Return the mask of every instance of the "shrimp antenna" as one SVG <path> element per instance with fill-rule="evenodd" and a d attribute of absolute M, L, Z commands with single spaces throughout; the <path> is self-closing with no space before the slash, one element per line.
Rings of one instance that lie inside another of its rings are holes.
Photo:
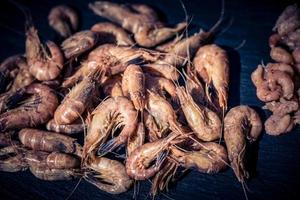
<path fill-rule="evenodd" d="M 79 185 L 81 182 L 83 178 L 82 176 L 76 184 L 74 188 L 71 192 L 65 199 L 65 200 L 69 200 L 79 186 Z"/>
<path fill-rule="evenodd" d="M 26 7 L 22 5 L 14 0 L 8 0 L 11 4 L 15 5 L 22 13 L 25 17 L 25 22 L 26 20 L 25 25 L 26 29 L 30 26 L 32 25 L 32 16 L 31 18 L 30 10 Z"/>
<path fill-rule="evenodd" d="M 212 33 L 216 33 L 217 30 L 223 21 L 224 20 L 225 10 L 225 0 L 222 0 L 221 3 L 221 12 L 219 18 L 215 24 L 210 28 L 209 32 Z"/>
<path fill-rule="evenodd" d="M 240 49 L 246 44 L 247 40 L 245 39 L 241 40 L 243 41 L 237 46 L 233 48 L 236 50 L 239 50 Z"/>

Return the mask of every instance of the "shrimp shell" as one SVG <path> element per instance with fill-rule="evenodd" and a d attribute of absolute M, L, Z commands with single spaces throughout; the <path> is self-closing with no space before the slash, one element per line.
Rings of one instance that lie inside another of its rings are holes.
<path fill-rule="evenodd" d="M 46 124 L 46 128 L 48 131 L 52 131 L 60 133 L 65 134 L 71 135 L 83 132 L 85 128 L 86 127 L 84 123 L 80 121 L 81 122 L 75 122 L 71 124 L 62 125 L 60 124 L 55 123 L 55 120 L 53 119 Z"/>
<path fill-rule="evenodd" d="M 273 114 L 266 120 L 264 125 L 265 127 L 266 133 L 273 136 L 278 136 L 286 133 L 292 130 L 293 126 L 294 126 L 294 122 L 292 118 L 289 114 L 281 115 L 283 114 L 277 115 L 279 114 Z"/>
<path fill-rule="evenodd" d="M 31 173 L 37 178 L 42 180 L 49 181 L 69 180 L 71 180 L 77 177 L 79 177 L 77 170 L 71 169 L 54 169 L 47 166 L 30 166 L 29 168 Z"/>

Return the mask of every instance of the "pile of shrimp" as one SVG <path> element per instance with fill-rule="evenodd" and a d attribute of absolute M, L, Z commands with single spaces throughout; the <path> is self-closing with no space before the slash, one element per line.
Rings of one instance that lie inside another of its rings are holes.
<path fill-rule="evenodd" d="M 269 45 L 271 49 L 270 56 L 274 62 L 270 63 L 266 65 L 262 64 L 258 65 L 257 69 L 252 73 L 251 77 L 252 81 L 256 88 L 256 93 L 258 98 L 266 104 L 262 107 L 272 112 L 272 114 L 265 122 L 264 126 L 267 134 L 277 136 L 290 132 L 296 124 L 300 124 L 300 109 L 299 105 L 300 97 L 300 22 L 300 10 L 295 3 L 285 8 L 277 20 L 273 29 L 274 33 L 269 38 Z"/>
<path fill-rule="evenodd" d="M 202 30 L 186 38 L 187 22 L 181 22 L 174 26 L 170 26 L 161 22 L 155 10 L 145 4 L 121 4 L 103 1 L 97 1 L 88 5 L 95 14 L 112 22 L 98 22 L 88 30 L 79 30 L 78 15 L 74 9 L 62 4 L 51 9 L 49 16 L 49 24 L 57 33 L 61 41 L 43 43 L 32 21 L 26 23 L 25 53 L 7 58 L 1 65 L 0 70 L 1 91 L 0 100 L 0 142 L 1 146 L 0 163 L 0 170 L 10 172 L 30 169 L 34 176 L 44 180 L 69 180 L 75 178 L 82 178 L 102 190 L 112 194 L 118 194 L 126 191 L 141 180 L 151 180 L 152 186 L 150 193 L 154 195 L 167 189 L 170 182 L 175 181 L 183 169 L 195 169 L 201 173 L 214 174 L 225 170 L 228 166 L 232 168 L 238 180 L 244 185 L 249 175 L 245 161 L 246 146 L 256 141 L 262 130 L 262 123 L 256 111 L 247 105 L 235 106 L 228 111 L 229 76 L 230 64 L 227 52 L 223 48 L 212 42 L 223 19 L 223 15 L 209 31 Z M 273 80 L 282 72 L 289 81 L 293 72 L 287 67 L 287 71 L 274 70 Z M 289 101 L 293 100 L 293 92 L 287 89 L 285 96 Z M 85 138 L 81 142 L 78 138 Z"/>

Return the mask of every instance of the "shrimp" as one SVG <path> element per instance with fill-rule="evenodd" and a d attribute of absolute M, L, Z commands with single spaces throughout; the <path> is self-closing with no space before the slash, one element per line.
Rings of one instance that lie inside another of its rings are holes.
<path fill-rule="evenodd" d="M 136 110 L 140 111 L 144 111 L 143 110 L 145 106 L 145 77 L 143 72 L 141 68 L 137 65 L 132 64 L 128 66 L 124 72 L 122 80 L 122 89 L 124 96 L 129 96 Z"/>
<path fill-rule="evenodd" d="M 265 72 L 268 73 L 272 73 L 276 71 L 284 72 L 291 76 L 292 78 L 294 75 L 294 70 L 292 66 L 288 64 L 282 63 L 268 63 L 265 67 Z"/>
<path fill-rule="evenodd" d="M 133 182 L 126 173 L 126 171 L 124 165 L 118 161 L 109 159 L 104 157 L 96 157 L 89 159 L 86 165 L 86 169 L 83 169 L 88 172 L 84 172 L 84 178 L 90 183 L 94 185 L 100 189 L 111 194 L 119 194 L 127 191 L 131 186 Z"/>
<path fill-rule="evenodd" d="M 74 86 L 64 99 L 60 105 L 59 105 L 54 114 L 54 120 L 56 124 L 63 125 L 70 124 L 72 123 L 81 116 L 81 115 L 92 102 L 93 102 L 91 97 L 97 92 L 97 82 L 99 75 L 97 72 L 91 72 L 88 76 L 84 78 L 81 82 Z"/>
<path fill-rule="evenodd" d="M 266 105 L 262 108 L 267 109 L 273 112 L 273 114 L 279 115 L 283 115 L 291 113 L 298 110 L 299 108 L 299 104 L 297 100 L 296 99 L 286 100 L 283 98 L 281 98 L 279 102 L 274 101 L 266 103 Z"/>
<path fill-rule="evenodd" d="M 94 47 L 97 43 L 99 39 L 97 34 L 91 31 L 87 30 L 83 31 L 78 32 L 64 40 L 61 45 L 62 51 L 63 49 L 64 54 L 67 59 L 75 58 L 86 52 Z"/>
<path fill-rule="evenodd" d="M 47 152 L 31 150 L 28 150 L 25 154 L 25 159 L 27 163 L 31 166 L 42 166 L 44 165 L 52 169 L 70 169 L 77 168 L 81 165 L 79 159 L 69 154 L 62 153 L 56 152 L 49 153 Z"/>
<path fill-rule="evenodd" d="M 186 78 L 186 89 L 187 93 L 189 93 L 197 105 L 204 105 L 209 104 L 206 99 L 205 91 L 202 84 L 198 79 L 193 71 L 191 71 L 185 76 Z"/>
<path fill-rule="evenodd" d="M 154 11 L 149 7 L 145 5 L 135 4 L 127 6 L 120 4 L 110 2 L 106 1 L 97 1 L 89 4 L 89 8 L 96 14 L 100 16 L 108 19 L 120 25 L 125 29 L 133 33 L 135 41 L 141 46 L 148 47 L 153 47 L 165 41 L 174 36 L 179 32 L 186 28 L 187 23 L 183 22 L 178 24 L 173 28 L 165 27 L 165 25 L 159 21 L 157 16 Z"/>
<path fill-rule="evenodd" d="M 282 43 L 289 47 L 292 51 L 293 50 L 297 49 L 300 45 L 300 26 L 298 29 L 294 31 L 289 33 L 285 36 L 282 37 Z M 300 24 L 300 19 L 298 23 Z"/>
<path fill-rule="evenodd" d="M 272 49 L 271 47 L 270 57 L 275 61 L 281 63 L 292 64 L 294 61 L 292 55 L 286 50 L 280 47 L 273 47 Z"/>
<path fill-rule="evenodd" d="M 124 97 L 116 97 L 112 98 L 109 98 L 99 104 L 99 106 L 95 109 L 91 115 L 91 122 L 88 127 L 88 131 L 85 140 L 83 150 L 83 155 L 82 157 L 84 162 L 99 145 L 98 154 L 103 155 L 110 151 L 114 150 L 118 146 L 127 142 L 128 138 L 133 134 L 136 129 L 137 125 L 137 117 L 138 115 L 131 101 Z M 114 133 L 115 129 L 119 128 L 122 127 L 122 130 L 118 136 L 114 138 L 107 142 L 106 141 L 110 133 Z"/>
<path fill-rule="evenodd" d="M 289 114 L 281 115 L 283 114 L 277 115 L 279 114 L 273 114 L 266 120 L 264 125 L 265 127 L 266 133 L 270 135 L 275 136 L 281 135 L 290 131 L 291 131 L 294 125 L 294 122 L 292 118 Z"/>
<path fill-rule="evenodd" d="M 47 181 L 52 181 L 67 180 L 71 180 L 73 179 L 81 176 L 79 170 L 75 169 L 54 169 L 47 166 L 42 165 L 40 166 L 31 166 L 29 167 L 30 171 L 36 178 Z"/>
<path fill-rule="evenodd" d="M 104 95 L 105 93 L 105 96 L 117 97 L 118 96 L 124 96 L 122 88 L 122 77 L 120 75 L 116 75 L 109 78 L 109 79 L 102 84 Z"/>
<path fill-rule="evenodd" d="M 161 95 L 162 96 L 166 96 L 167 93 L 170 97 L 171 97 L 173 101 L 177 101 L 176 88 L 173 82 L 170 80 L 163 77 L 155 76 L 149 75 L 151 74 L 146 74 L 145 77 L 145 84 L 146 89 L 157 93 Z"/>
<path fill-rule="evenodd" d="M 12 145 L 13 146 L 8 146 L 1 149 L 0 150 L 0 171 L 9 172 L 25 171 L 28 167 L 28 165 L 24 159 L 24 155 L 22 149 L 22 147 L 20 148 L 16 146 Z"/>
<path fill-rule="evenodd" d="M 132 178 L 136 180 L 144 180 L 149 178 L 156 174 L 160 169 L 162 164 L 166 158 L 168 154 L 168 150 L 171 145 L 179 134 L 174 134 L 171 134 L 167 137 L 153 142 L 147 143 L 139 147 L 132 152 L 127 158 L 125 168 L 126 166 L 126 171 L 128 175 Z M 156 160 L 154 164 L 151 165 L 155 159 Z"/>
<path fill-rule="evenodd" d="M 12 133 L 10 132 L 3 132 L 5 133 L 0 132 L 0 148 L 10 146 L 14 146 L 19 144 L 19 141 L 13 140 L 12 137 Z"/>
<path fill-rule="evenodd" d="M 55 152 L 53 151 L 59 152 L 75 154 L 76 155 L 81 156 L 82 148 L 76 141 L 76 139 L 60 134 L 52 132 L 44 131 L 36 129 L 32 129 L 27 128 L 23 129 L 19 132 L 19 139 L 24 146 L 32 149 L 38 151 Z"/>
<path fill-rule="evenodd" d="M 264 68 L 260 64 L 255 71 L 251 73 L 251 79 L 256 88 L 256 94 L 259 99 L 264 102 L 275 101 L 282 97 L 282 87 L 281 87 L 275 83 L 276 77 L 274 77 L 272 82 L 268 80 L 264 79 Z M 291 92 L 291 86 L 293 86 L 293 82 L 292 85 L 288 85 L 291 81 L 291 79 L 288 74 L 287 74 L 283 72 L 282 71 L 280 75 L 284 74 L 277 80 L 281 80 L 281 84 L 283 84 L 287 87 L 289 92 L 286 92 L 286 94 Z M 276 71 L 277 75 L 276 74 L 277 78 L 279 74 L 277 72 L 279 71 Z M 288 82 L 283 81 L 285 78 Z M 289 96 L 291 94 L 289 94 L 285 96 Z"/>
<path fill-rule="evenodd" d="M 138 147 L 143 145 L 145 140 L 145 127 L 143 122 L 139 122 L 139 123 L 134 134 L 131 135 L 128 139 L 126 149 L 127 155 L 130 155 L 134 150 L 138 148 Z"/>
<path fill-rule="evenodd" d="M 41 43 L 36 29 L 35 27 L 31 25 L 27 28 L 26 33 L 26 56 L 29 67 L 29 71 L 34 77 L 40 81 L 52 80 L 58 77 L 63 67 L 64 58 L 62 53 L 59 47 L 54 43 L 49 40 L 46 44 L 50 52 L 50 56 L 47 52 L 45 48 Z"/>
<path fill-rule="evenodd" d="M 277 33 L 272 34 L 269 38 L 269 46 L 272 48 L 278 46 L 279 43 L 280 45 L 281 41 L 281 36 Z"/>
<path fill-rule="evenodd" d="M 214 44 L 210 45 L 206 45 L 200 48 L 199 48 L 193 61 L 194 66 L 197 73 L 206 84 L 208 86 L 212 85 L 216 91 L 219 102 L 219 105 L 224 112 L 227 108 L 228 101 L 229 69 L 229 63 L 227 54 L 225 50 Z M 210 96 L 208 96 L 208 100 L 212 101 Z"/>
<path fill-rule="evenodd" d="M 176 91 L 183 111 L 189 125 L 194 132 L 195 135 L 200 139 L 204 141 L 212 141 L 217 139 L 221 137 L 222 125 L 221 121 L 217 114 L 212 111 L 209 109 L 201 105 L 197 105 L 192 98 L 190 94 L 187 93 L 183 87 L 178 87 Z"/>
<path fill-rule="evenodd" d="M 169 102 L 159 95 L 153 92 L 149 91 L 148 92 L 148 97 L 147 104 L 146 108 L 149 114 L 152 115 L 157 125 L 160 132 L 162 133 L 168 130 L 184 135 L 186 133 L 183 129 L 181 124 L 177 121 L 177 117 L 175 112 Z"/>
<path fill-rule="evenodd" d="M 55 95 L 53 90 L 46 86 L 41 84 L 35 83 L 37 84 L 32 84 L 25 88 L 25 94 L 34 95 L 18 107 L 8 111 L 0 115 L 0 131 L 11 129 L 23 128 L 28 127 L 34 127 L 47 122 L 54 116 L 54 112 L 58 105 L 58 100 L 56 95 Z"/>
<path fill-rule="evenodd" d="M 71 36 L 72 34 L 78 30 L 79 26 L 79 17 L 76 11 L 70 7 L 65 5 L 59 5 L 52 8 L 48 16 L 48 20 L 49 24 L 62 38 L 66 38 Z"/>
<path fill-rule="evenodd" d="M 159 131 L 159 128 L 153 117 L 147 112 L 148 111 L 144 112 L 144 119 L 145 127 L 147 131 L 147 137 L 148 141 L 153 142 L 157 140 L 162 137 L 162 132 Z"/>
<path fill-rule="evenodd" d="M 11 91 L 15 91 L 21 88 L 27 87 L 28 86 L 34 82 L 36 80 L 34 76 L 30 73 L 29 68 L 29 66 L 25 67 L 27 68 L 21 68 L 15 78 L 12 84 L 10 89 Z"/>
<path fill-rule="evenodd" d="M 226 168 L 226 164 L 228 160 L 227 156 L 227 152 L 225 148 L 223 146 L 213 142 L 202 143 L 202 148 L 196 151 L 191 151 L 185 152 L 180 150 L 175 147 L 172 147 L 171 150 L 170 156 L 179 163 L 182 167 L 187 168 L 195 168 L 199 171 L 205 173 L 210 173 L 208 174 L 216 173 Z"/>
<path fill-rule="evenodd" d="M 92 26 L 91 31 L 92 31 L 98 34 L 101 39 L 101 42 L 106 42 L 104 43 L 110 42 L 114 43 L 118 45 L 125 46 L 132 46 L 135 44 L 134 43 L 131 38 L 125 30 L 118 26 L 114 24 L 107 22 L 101 22 Z"/>
<path fill-rule="evenodd" d="M 52 119 L 46 124 L 46 128 L 48 131 L 52 131 L 64 134 L 71 135 L 72 135 L 83 132 L 86 127 L 84 123 L 83 123 L 79 120 L 77 120 L 71 124 L 64 124 L 66 125 L 57 124 L 54 119 Z"/>
<path fill-rule="evenodd" d="M 153 53 L 143 49 L 127 47 L 122 46 L 118 46 L 110 44 L 102 45 L 90 52 L 86 61 L 82 63 L 82 65 L 79 70 L 78 70 L 61 85 L 64 87 L 68 87 L 73 86 L 76 82 L 80 80 L 85 76 L 86 76 L 93 70 L 98 69 L 104 71 L 106 76 L 110 76 L 118 74 L 124 72 L 128 65 L 133 62 L 137 60 L 142 59 L 146 61 L 154 61 L 158 59 L 159 55 Z"/>
<path fill-rule="evenodd" d="M 26 61 L 26 59 L 21 55 L 15 55 L 10 57 L 9 57 L 2 62 L 0 66 L 0 94 L 6 90 L 11 79 L 14 78 L 15 78 L 14 75 L 16 70 L 17 72 L 21 69 L 27 66 Z"/>
<path fill-rule="evenodd" d="M 245 168 L 244 163 L 244 159 L 246 148 L 246 140 L 252 142 L 256 141 L 260 134 L 262 130 L 262 123 L 259 116 L 256 111 L 251 108 L 247 106 L 242 105 L 232 108 L 226 115 L 224 121 L 224 138 L 228 153 L 228 157 L 234 172 L 238 180 L 243 183 L 245 179 L 247 179 L 249 175 Z"/>

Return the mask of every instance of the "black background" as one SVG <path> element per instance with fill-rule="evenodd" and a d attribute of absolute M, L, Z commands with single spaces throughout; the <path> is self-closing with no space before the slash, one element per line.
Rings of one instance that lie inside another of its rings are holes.
<path fill-rule="evenodd" d="M 268 0 L 252 1 L 227 0 L 225 8 L 227 17 L 233 18 L 232 26 L 223 34 L 217 37 L 215 42 L 228 50 L 231 57 L 230 107 L 240 104 L 247 104 L 257 109 L 264 120 L 270 114 L 260 109 L 262 103 L 256 98 L 255 89 L 250 80 L 250 75 L 260 61 L 269 62 L 269 56 L 268 37 L 277 17 L 290 1 L 277 2 Z M 249 199 L 279 199 L 299 199 L 300 194 L 299 187 L 300 175 L 299 171 L 300 163 L 300 136 L 298 127 L 288 134 L 278 137 L 272 137 L 264 134 L 257 145 L 250 149 L 250 165 L 252 177 L 247 184 L 250 190 L 248 193 Z M 182 199 L 245 199 L 241 185 L 237 181 L 231 170 L 227 170 L 216 175 L 207 175 L 192 171 L 166 193 L 159 195 L 157 199 L 165 199 L 172 198 L 177 200 Z M 62 181 L 52 182 L 41 181 L 33 177 L 29 172 L 11 173 L 0 172 L 0 199 L 65 199 L 74 188 L 78 180 L 66 182 Z M 24 32 L 24 15 L 8 1 L 0 0 L 0 60 L 17 53 L 23 53 L 25 41 Z M 24 0 L 17 2 L 30 9 L 35 24 L 43 39 L 54 39 L 54 32 L 48 27 L 47 16 L 50 8 L 61 3 L 66 3 L 75 7 L 82 13 L 82 29 L 88 29 L 95 23 L 104 20 L 91 12 L 87 7 L 88 1 L 79 0 L 67 1 L 49 0 L 37 1 Z M 202 28 L 207 29 L 214 24 L 220 14 L 221 4 L 220 0 L 199 1 L 184 1 L 188 14 L 193 19 L 191 33 Z M 161 12 L 165 14 L 164 18 L 170 25 L 186 19 L 179 0 L 170 0 L 132 1 L 128 2 L 135 2 L 146 3 L 153 6 Z M 101 191 L 83 180 L 70 199 L 131 199 L 133 194 L 132 190 L 120 195 L 111 195 Z M 148 194 L 150 183 L 146 180 L 142 185 L 140 192 L 139 199 L 152 199 Z M 234 50 L 243 40 L 247 41 L 241 49 Z"/>

